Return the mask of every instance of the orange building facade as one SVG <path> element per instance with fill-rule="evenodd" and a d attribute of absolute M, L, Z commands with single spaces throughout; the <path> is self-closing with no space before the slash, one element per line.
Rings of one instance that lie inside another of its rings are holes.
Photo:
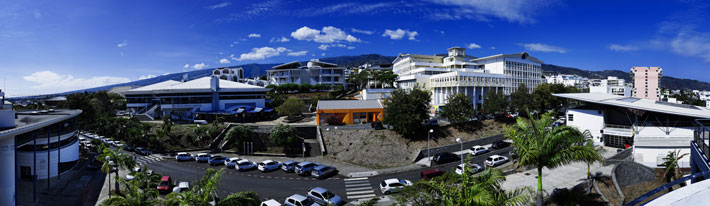
<path fill-rule="evenodd" d="M 316 114 L 316 125 L 337 124 L 368 124 L 374 122 L 382 121 L 384 110 L 382 103 L 378 100 L 322 100 L 318 102 Z"/>

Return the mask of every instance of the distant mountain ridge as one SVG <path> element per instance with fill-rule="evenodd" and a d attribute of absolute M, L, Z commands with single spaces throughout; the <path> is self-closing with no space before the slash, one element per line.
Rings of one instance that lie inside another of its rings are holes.
<path fill-rule="evenodd" d="M 211 75 L 212 72 L 215 68 L 204 69 L 163 75 L 151 78 L 118 84 L 51 94 L 21 97 L 14 97 L 9 99 L 40 98 L 51 96 L 55 96 L 66 95 L 74 93 L 87 92 L 108 91 L 116 87 L 128 87 L 135 88 L 169 80 L 181 81 L 186 73 L 187 75 L 187 81 Z M 549 64 L 543 64 L 542 69 L 545 74 L 573 74 L 588 78 L 605 78 L 608 76 L 615 76 L 630 81 L 630 73 L 618 70 L 591 71 Z M 325 62 L 334 63 L 340 66 L 351 67 L 356 67 L 367 63 L 375 65 L 380 64 L 391 64 L 396 57 L 394 56 L 385 56 L 377 54 L 363 54 L 365 55 L 344 56 L 320 58 L 319 60 Z M 689 79 L 681 79 L 663 75 L 661 83 L 663 87 L 670 89 L 685 89 L 710 90 L 710 83 Z M 232 66 L 227 66 L 231 68 L 243 67 L 246 77 L 254 77 L 266 74 L 266 71 L 279 64 L 256 64 L 248 64 Z M 308 60 L 300 62 L 305 64 Z"/>

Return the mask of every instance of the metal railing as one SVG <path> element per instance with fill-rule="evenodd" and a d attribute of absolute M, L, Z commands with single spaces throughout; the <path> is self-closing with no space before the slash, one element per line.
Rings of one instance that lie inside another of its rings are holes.
<path fill-rule="evenodd" d="M 652 201 L 658 197 L 652 199 L 647 202 L 643 203 L 642 202 L 649 198 L 657 193 L 672 187 L 679 184 L 684 183 L 688 180 L 704 176 L 710 175 L 710 171 L 707 171 L 703 172 L 697 173 L 690 175 L 689 175 L 671 182 L 661 186 L 653 190 L 642 195 L 626 204 L 624 205 L 627 206 L 633 206 L 638 204 L 643 205 L 644 205 Z"/>
<path fill-rule="evenodd" d="M 625 125 L 609 124 L 605 124 L 605 128 L 611 128 L 626 129 L 630 129 L 633 127 Z"/>
<path fill-rule="evenodd" d="M 708 145 L 708 140 L 710 140 L 710 119 L 699 119 L 695 120 L 696 124 L 696 128 L 694 134 L 694 140 L 700 150 L 707 159 L 710 159 L 710 148 Z"/>

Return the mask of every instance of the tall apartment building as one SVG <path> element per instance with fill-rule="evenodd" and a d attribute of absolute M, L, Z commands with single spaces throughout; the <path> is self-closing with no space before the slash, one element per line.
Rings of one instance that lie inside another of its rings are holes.
<path fill-rule="evenodd" d="M 593 79 L 589 81 L 589 93 L 603 93 L 622 96 L 629 97 L 631 96 L 631 89 L 629 85 L 627 85 L 624 79 L 619 79 L 618 77 L 610 76 L 605 79 Z"/>
<path fill-rule="evenodd" d="M 541 70 L 543 62 L 531 56 L 526 52 L 511 54 L 500 54 L 486 57 L 478 58 L 465 54 L 465 48 L 453 47 L 448 49 L 448 55 L 434 55 L 400 54 L 393 62 L 393 72 L 399 75 L 397 81 L 398 87 L 408 89 L 417 85 L 421 88 L 431 91 L 432 95 L 432 105 L 436 108 L 447 103 L 447 97 L 452 94 L 464 94 L 470 98 L 474 104 L 474 109 L 480 109 L 486 92 L 494 90 L 501 92 L 507 95 L 515 91 L 520 83 L 526 84 L 530 91 L 543 81 Z"/>
<path fill-rule="evenodd" d="M 633 82 L 633 96 L 637 98 L 641 98 L 655 100 L 660 100 L 660 86 L 662 74 L 662 69 L 659 67 L 631 67 L 631 75 Z"/>
<path fill-rule="evenodd" d="M 317 59 L 311 59 L 305 67 L 299 62 L 296 61 L 279 65 L 272 67 L 272 70 L 267 70 L 268 76 L 268 83 L 278 85 L 290 83 L 299 84 L 321 85 L 321 84 L 334 86 L 335 85 L 340 85 L 345 86 L 345 73 L 346 67 L 339 67 L 335 64 L 320 61 Z"/>

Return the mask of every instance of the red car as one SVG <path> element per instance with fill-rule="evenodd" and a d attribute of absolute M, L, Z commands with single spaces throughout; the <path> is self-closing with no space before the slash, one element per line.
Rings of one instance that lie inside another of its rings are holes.
<path fill-rule="evenodd" d="M 435 177 L 440 176 L 444 174 L 444 172 L 438 169 L 427 169 L 429 170 L 425 170 L 421 171 L 420 175 L 421 179 L 426 180 L 430 180 Z"/>
<path fill-rule="evenodd" d="M 170 176 L 163 176 L 162 178 L 161 176 L 161 181 L 159 185 L 157 186 L 157 190 L 161 193 L 167 193 L 171 192 L 174 186 L 174 185 Z"/>

